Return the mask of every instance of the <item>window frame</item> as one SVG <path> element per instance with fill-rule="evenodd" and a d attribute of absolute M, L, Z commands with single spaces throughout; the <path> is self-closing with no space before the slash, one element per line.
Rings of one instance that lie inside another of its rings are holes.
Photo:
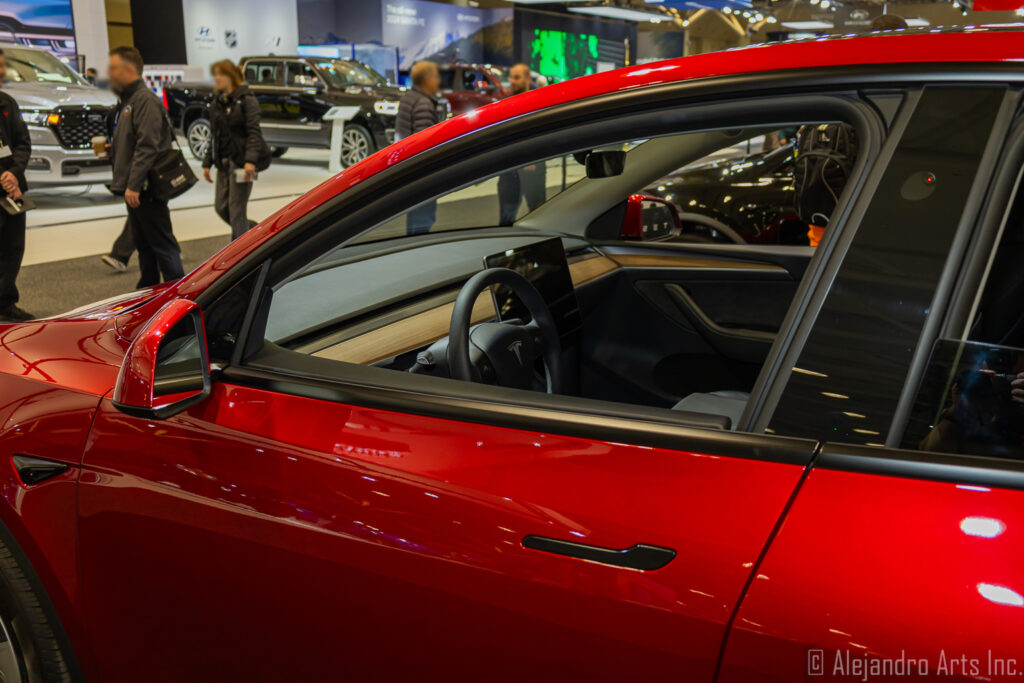
<path fill-rule="evenodd" d="M 627 410 L 630 406 L 578 399 L 568 402 L 556 400 L 564 398 L 469 384 L 459 385 L 435 378 L 417 379 L 446 382 L 446 387 L 432 387 L 428 390 L 409 387 L 401 373 L 352 365 L 342 376 L 332 372 L 330 377 L 317 377 L 315 371 L 285 370 L 257 366 L 241 367 L 233 363 L 224 372 L 228 380 L 255 386 L 271 387 L 276 391 L 324 397 L 332 392 L 336 400 L 389 408 L 411 413 L 427 414 L 492 424 L 498 423 L 536 429 L 538 424 L 548 424 L 553 431 L 593 436 L 602 434 L 601 424 L 614 424 L 630 433 L 630 441 L 643 442 L 656 434 L 660 443 L 667 438 L 673 448 L 684 447 L 688 440 L 712 438 L 729 442 L 751 443 L 752 439 L 764 444 L 779 444 L 782 452 L 805 442 L 785 437 L 738 433 L 716 434 L 705 429 L 694 429 L 683 420 L 642 417 Z M 306 244 L 309 233 L 322 228 L 339 206 L 353 205 L 400 185 L 408 178 L 417 175 L 422 177 L 425 169 L 432 169 L 444 175 L 442 168 L 451 164 L 450 158 L 467 155 L 465 149 L 483 141 L 484 133 L 478 132 L 442 145 L 378 174 L 316 210 L 280 235 L 255 250 L 234 269 L 240 278 L 251 272 L 251 268 L 266 261 L 272 251 L 280 255 L 282 243 L 291 242 Z M 736 94 L 736 85 L 746 78 L 713 79 L 714 84 L 678 84 L 606 96 L 559 108 L 555 112 L 543 111 L 499 124 L 503 131 L 535 125 L 543 129 L 551 118 L 555 124 L 570 118 L 578 122 L 578 109 L 600 110 L 607 115 L 625 104 L 646 110 L 639 117 L 661 115 L 668 108 L 713 107 Z M 833 238 L 824 242 L 806 274 L 802 288 L 809 290 L 816 287 L 826 274 L 824 264 L 833 260 L 832 250 L 836 249 L 835 259 L 841 260 L 841 249 L 837 249 L 838 233 L 846 234 L 857 218 L 851 211 L 849 197 L 845 197 L 841 211 L 847 224 L 842 231 L 834 231 Z M 817 99 L 851 90 L 846 83 L 872 84 L 883 77 L 846 74 L 849 82 L 836 84 L 836 74 L 822 82 L 822 92 L 809 96 Z M 494 145 L 490 135 L 487 147 L 479 156 L 502 155 L 505 168 L 517 164 L 521 156 L 501 145 Z M 871 138 L 866 138 L 862 147 L 864 163 L 872 166 L 888 160 L 876 149 L 871 153 Z M 412 206 L 434 194 L 416 197 L 416 186 L 405 187 L 403 205 Z M 860 198 L 860 190 L 875 173 L 868 174 L 866 165 L 856 178 L 856 188 L 847 190 Z M 269 265 L 287 269 L 295 265 L 286 250 Z M 881 115 L 876 111 L 866 115 L 869 127 L 885 128 Z M 903 76 L 908 84 L 929 80 L 909 69 Z M 955 74 L 953 80 L 977 81 L 978 77 L 964 70 Z M 791 329 L 804 312 L 791 309 L 786 324 Z M 364 218 L 358 209 L 341 222 L 349 226 Z M 867 107 L 859 97 L 856 103 L 847 102 L 863 116 Z M 899 81 L 899 77 L 887 72 L 883 80 L 890 91 L 894 80 Z M 217 282 L 201 298 L 223 292 Z M 661 111 L 651 112 L 651 99 L 664 105 Z M 664 96 L 666 90 L 682 96 L 678 102 Z M 784 91 L 782 99 L 793 102 L 798 96 Z M 763 106 L 758 101 L 759 121 L 764 126 Z M 693 100 L 694 91 L 705 97 L 696 105 Z M 770 448 L 765 453 L 775 453 L 769 458 L 779 459 L 779 453 Z M 349 228 L 350 237 L 364 230 Z M 231 278 L 222 278 L 224 287 L 230 286 Z M 771 385 L 759 387 L 763 394 Z M 811 115 L 802 117 L 805 121 L 818 116 Z M 719 96 L 706 98 L 708 91 Z M 776 94 L 769 87 L 765 94 Z M 746 102 L 757 101 L 757 97 L 751 97 Z M 487 390 L 483 396 L 477 389 Z M 340 364 L 330 361 L 336 369 Z M 504 138 L 517 139 L 513 134 Z M 535 148 L 544 145 L 537 141 Z"/>
<path fill-rule="evenodd" d="M 274 83 L 268 83 L 260 81 L 254 83 L 250 83 L 250 86 L 269 88 L 281 87 L 284 83 L 284 72 L 285 64 L 283 60 L 277 59 L 251 59 L 246 61 L 243 67 L 243 74 L 253 64 L 257 70 L 260 65 L 267 65 L 276 64 L 277 68 L 277 75 Z"/>

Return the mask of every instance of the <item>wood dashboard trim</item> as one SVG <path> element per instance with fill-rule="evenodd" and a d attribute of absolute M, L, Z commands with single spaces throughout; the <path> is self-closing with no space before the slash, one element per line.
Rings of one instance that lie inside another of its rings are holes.
<path fill-rule="evenodd" d="M 787 272 L 785 268 L 774 264 L 752 262 L 732 259 L 708 257 L 698 257 L 686 255 L 624 253 L 626 254 L 613 254 L 609 256 L 620 267 L 635 267 L 639 268 L 652 267 L 721 270 L 756 270 L 778 272 Z"/>

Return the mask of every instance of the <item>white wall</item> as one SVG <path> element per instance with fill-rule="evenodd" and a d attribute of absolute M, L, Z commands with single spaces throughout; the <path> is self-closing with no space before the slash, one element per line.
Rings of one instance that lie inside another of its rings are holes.
<path fill-rule="evenodd" d="M 109 50 L 106 13 L 104 0 L 72 0 L 72 10 L 76 39 L 76 49 L 79 54 L 85 55 L 86 66 L 96 67 L 101 74 L 105 73 L 105 66 Z"/>
<path fill-rule="evenodd" d="M 298 26 L 296 0 L 182 0 L 188 64 L 205 67 L 218 60 L 227 58 L 237 61 L 245 55 L 278 54 L 296 54 L 298 44 Z M 227 35 L 229 31 L 234 32 L 236 43 L 233 47 L 229 45 Z"/>

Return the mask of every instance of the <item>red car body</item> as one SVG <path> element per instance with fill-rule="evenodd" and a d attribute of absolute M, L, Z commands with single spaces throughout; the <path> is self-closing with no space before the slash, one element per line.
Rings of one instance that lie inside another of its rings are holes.
<path fill-rule="evenodd" d="M 1024 495 L 1017 484 L 981 483 L 954 470 L 945 479 L 849 471 L 842 448 L 796 439 L 694 433 L 690 451 L 612 438 L 586 438 L 321 400 L 216 380 L 209 397 L 166 421 L 127 414 L 114 407 L 112 392 L 132 341 L 161 308 L 178 299 L 194 300 L 256 249 L 341 192 L 434 146 L 531 111 L 675 81 L 832 66 L 922 64 L 1010 64 L 1024 60 L 1022 33 L 982 32 L 874 37 L 756 47 L 635 67 L 550 86 L 443 123 L 383 150 L 309 191 L 176 283 L 56 318 L 0 328 L 0 459 L 22 454 L 66 464 L 68 470 L 38 485 L 25 484 L 12 465 L 2 479 L 3 540 L 17 545 L 34 572 L 83 679 L 110 681 L 412 680 L 633 680 L 654 676 L 690 681 L 813 680 L 815 656 L 830 666 L 840 652 L 927 661 L 933 674 L 945 652 L 980 662 L 980 673 L 961 669 L 948 680 L 1010 680 L 1024 671 L 1024 610 L 1014 597 L 1024 594 Z M 530 534 L 575 539 L 614 549 L 645 543 L 676 550 L 675 559 L 661 570 L 637 571 L 537 552 L 521 545 Z M 1005 530 L 992 538 L 967 534 L 964 519 L 998 519 Z M 992 658 L 1020 658 L 1011 672 L 984 668 Z"/>

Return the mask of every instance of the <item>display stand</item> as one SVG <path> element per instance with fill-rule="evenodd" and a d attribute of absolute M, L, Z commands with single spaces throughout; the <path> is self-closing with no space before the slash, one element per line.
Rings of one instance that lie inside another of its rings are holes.
<path fill-rule="evenodd" d="M 330 121 L 332 126 L 329 166 L 330 173 L 335 174 L 343 169 L 341 160 L 342 142 L 345 121 L 350 120 L 358 114 L 361 108 L 357 106 L 333 106 L 323 117 L 323 121 Z"/>

